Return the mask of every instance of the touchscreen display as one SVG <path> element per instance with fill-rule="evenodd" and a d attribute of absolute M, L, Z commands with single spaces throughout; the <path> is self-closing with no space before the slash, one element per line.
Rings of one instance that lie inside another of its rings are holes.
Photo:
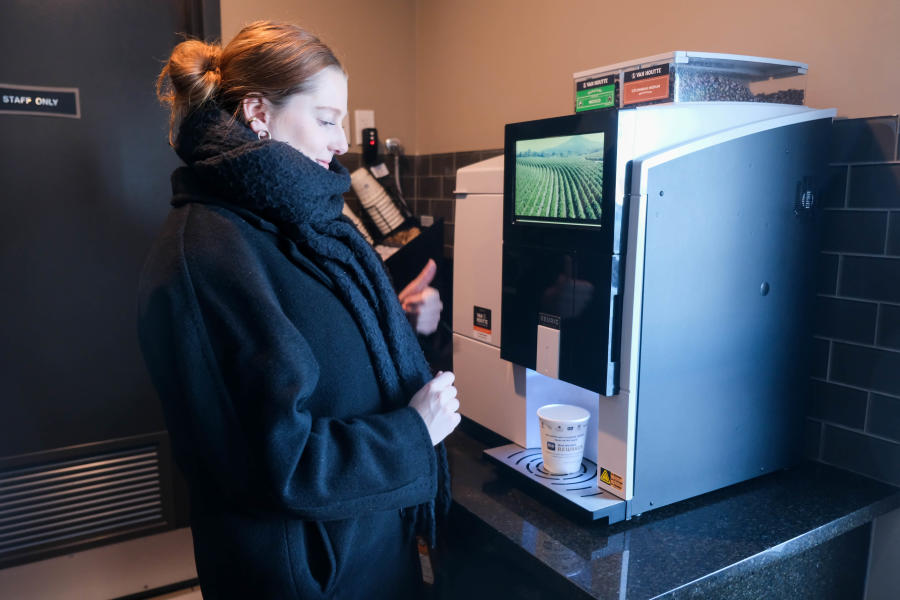
<path fill-rule="evenodd" d="M 515 194 L 514 213 L 517 220 L 526 221 L 582 224 L 599 226 L 601 221 L 604 162 L 604 133 L 591 133 L 526 140 L 516 140 L 515 145 Z"/>

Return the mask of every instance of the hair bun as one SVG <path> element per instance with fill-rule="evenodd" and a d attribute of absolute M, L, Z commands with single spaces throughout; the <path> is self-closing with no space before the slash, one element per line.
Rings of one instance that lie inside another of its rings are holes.
<path fill-rule="evenodd" d="M 195 85 L 197 79 L 207 78 L 211 74 L 219 75 L 219 68 L 222 50 L 218 45 L 208 44 L 199 40 L 188 40 L 177 45 L 173 51 L 169 61 L 169 75 L 177 91 L 180 83 L 187 83 L 189 87 Z"/>
<path fill-rule="evenodd" d="M 167 64 L 163 69 L 157 80 L 157 94 L 161 101 L 171 106 L 170 127 L 182 117 L 215 97 L 221 82 L 220 62 L 222 51 L 218 45 L 208 44 L 198 40 L 188 40 L 178 44 L 174 49 Z"/>
<path fill-rule="evenodd" d="M 221 48 L 217 46 L 206 44 L 204 44 L 206 52 L 202 55 L 203 64 L 201 68 L 206 73 L 214 73 L 218 75 L 220 74 L 220 70 Z"/>

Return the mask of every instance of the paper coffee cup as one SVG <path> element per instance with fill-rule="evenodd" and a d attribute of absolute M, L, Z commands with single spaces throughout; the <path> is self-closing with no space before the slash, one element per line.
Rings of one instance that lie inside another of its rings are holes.
<path fill-rule="evenodd" d="M 560 475 L 576 473 L 581 466 L 590 413 L 581 407 L 563 404 L 551 404 L 538 408 L 537 413 L 540 424 L 541 446 L 544 469 L 551 474 Z"/>

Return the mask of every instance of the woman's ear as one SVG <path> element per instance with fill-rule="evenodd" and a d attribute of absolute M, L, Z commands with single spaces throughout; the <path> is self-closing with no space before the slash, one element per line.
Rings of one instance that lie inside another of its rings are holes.
<path fill-rule="evenodd" d="M 272 118 L 272 106 L 270 102 L 261 96 L 248 96 L 242 100 L 241 105 L 244 120 L 253 131 L 258 134 L 263 131 L 268 132 Z"/>

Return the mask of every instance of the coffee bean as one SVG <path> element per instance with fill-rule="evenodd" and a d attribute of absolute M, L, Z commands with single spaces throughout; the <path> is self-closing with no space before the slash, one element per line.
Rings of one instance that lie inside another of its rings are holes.
<path fill-rule="evenodd" d="M 676 74 L 678 81 L 678 92 L 675 101 L 684 102 L 713 101 L 737 101 L 744 102 L 753 101 L 753 95 L 750 91 L 747 81 L 735 77 L 690 69 L 680 69 Z"/>
<path fill-rule="evenodd" d="M 682 68 L 675 72 L 678 84 L 675 102 L 708 101 L 764 102 L 803 105 L 805 94 L 803 89 L 787 89 L 769 93 L 761 93 L 753 94 L 750 89 L 748 80 L 741 78 L 722 74 Z"/>
<path fill-rule="evenodd" d="M 671 64 L 670 69 L 668 98 L 634 104 L 635 106 L 670 102 L 708 102 L 717 101 L 777 103 L 803 105 L 806 92 L 802 89 L 785 89 L 769 93 L 753 93 L 750 88 L 750 82 L 747 78 L 699 69 L 694 67 L 687 67 Z M 615 105 L 619 105 L 617 96 Z"/>
<path fill-rule="evenodd" d="M 758 102 L 764 102 L 798 105 L 803 105 L 805 96 L 805 91 L 801 89 L 792 89 L 781 90 L 771 93 L 759 93 L 755 95 L 753 101 Z"/>

